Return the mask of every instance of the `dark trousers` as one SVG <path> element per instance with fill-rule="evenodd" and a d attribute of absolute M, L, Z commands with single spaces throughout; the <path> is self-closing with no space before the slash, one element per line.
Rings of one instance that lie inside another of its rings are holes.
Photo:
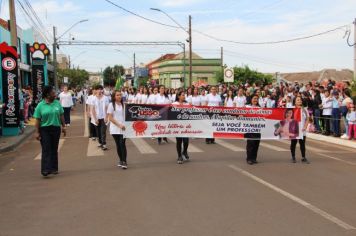
<path fill-rule="evenodd" d="M 303 139 L 299 139 L 300 151 L 301 149 L 302 158 L 305 158 L 306 150 L 305 144 L 306 142 L 306 136 L 303 136 Z M 298 139 L 293 139 L 292 138 L 290 147 L 292 158 L 295 159 L 295 155 L 296 147 L 298 140 Z"/>
<path fill-rule="evenodd" d="M 320 120 L 321 128 L 323 130 L 325 130 L 325 120 L 323 114 L 322 115 L 323 110 L 321 108 L 320 113 L 320 118 L 321 116 Z"/>
<path fill-rule="evenodd" d="M 314 124 L 317 131 L 321 131 L 320 122 L 319 124 L 320 116 L 320 109 L 315 109 L 314 112 Z"/>
<path fill-rule="evenodd" d="M 176 140 L 176 149 L 179 157 L 180 156 L 182 155 L 182 143 L 183 145 L 183 154 L 187 154 L 188 147 L 189 145 L 189 138 L 181 138 L 177 137 Z"/>
<path fill-rule="evenodd" d="M 53 172 L 58 171 L 58 148 L 61 131 L 61 128 L 56 126 L 50 126 L 46 127 L 41 127 L 40 129 L 41 141 L 42 152 L 41 167 L 41 173 L 49 173 Z"/>
<path fill-rule="evenodd" d="M 126 139 L 122 136 L 124 135 L 118 134 L 114 134 L 111 136 L 113 136 L 116 146 L 117 153 L 121 162 L 127 162 L 127 154 L 126 143 Z"/>
<path fill-rule="evenodd" d="M 340 135 L 340 117 L 341 119 L 340 113 L 340 109 L 338 108 L 333 108 L 332 111 L 332 123 L 333 131 L 335 135 Z"/>
<path fill-rule="evenodd" d="M 63 108 L 64 110 L 64 116 L 65 124 L 69 124 L 71 123 L 70 120 L 70 115 L 71 107 L 65 107 Z"/>
<path fill-rule="evenodd" d="M 323 118 L 324 116 L 325 131 L 325 133 L 329 135 L 330 133 L 330 128 L 331 116 L 329 115 L 324 115 Z"/>
<path fill-rule="evenodd" d="M 215 141 L 215 139 L 213 138 L 206 138 L 206 143 L 214 143 Z"/>
<path fill-rule="evenodd" d="M 96 126 L 95 125 L 91 123 L 91 118 L 89 118 L 89 123 L 88 121 L 89 129 L 89 138 L 94 138 L 98 137 L 97 134 L 96 130 Z"/>
<path fill-rule="evenodd" d="M 102 145 L 106 145 L 106 135 L 107 125 L 106 127 L 105 120 L 103 119 L 98 119 L 99 123 L 96 127 L 96 131 L 99 139 L 99 143 Z"/>
<path fill-rule="evenodd" d="M 247 142 L 246 150 L 247 154 L 247 161 L 256 161 L 257 159 L 257 155 L 259 147 L 260 141 L 261 140 L 258 140 L 248 139 Z"/>

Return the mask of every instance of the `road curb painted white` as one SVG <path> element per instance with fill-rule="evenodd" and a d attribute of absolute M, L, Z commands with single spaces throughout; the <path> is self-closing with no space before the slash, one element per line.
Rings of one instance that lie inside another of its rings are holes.
<path fill-rule="evenodd" d="M 347 140 L 339 138 L 326 136 L 317 134 L 309 133 L 307 133 L 307 138 L 308 138 L 324 142 L 326 142 L 343 146 L 347 147 L 354 148 L 356 149 L 356 142 L 354 141 Z"/>

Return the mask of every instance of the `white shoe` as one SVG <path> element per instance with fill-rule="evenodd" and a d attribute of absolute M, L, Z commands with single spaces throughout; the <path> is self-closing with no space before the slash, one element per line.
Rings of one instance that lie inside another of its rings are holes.
<path fill-rule="evenodd" d="M 345 134 L 340 137 L 343 139 L 348 139 L 348 135 L 346 134 Z"/>

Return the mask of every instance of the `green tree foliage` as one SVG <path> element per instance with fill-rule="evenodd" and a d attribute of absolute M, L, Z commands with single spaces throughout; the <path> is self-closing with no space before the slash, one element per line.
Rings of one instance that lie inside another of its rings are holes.
<path fill-rule="evenodd" d="M 79 87 L 83 87 L 85 83 L 89 80 L 89 73 L 85 70 L 77 68 L 78 69 L 59 69 L 58 72 L 58 79 L 59 84 L 63 84 L 63 81 L 64 77 L 68 77 L 68 83 L 70 87 L 74 88 Z"/>
<path fill-rule="evenodd" d="M 104 85 L 107 86 L 115 86 L 116 82 L 118 77 L 123 75 L 124 73 L 124 67 L 121 65 L 115 65 L 114 67 L 110 67 L 110 66 L 105 68 L 103 72 L 104 81 Z"/>
<path fill-rule="evenodd" d="M 252 70 L 247 66 L 243 67 L 234 67 L 234 83 L 237 84 L 241 84 L 250 83 L 248 84 L 258 83 L 261 85 L 270 83 L 273 81 L 273 77 L 272 75 L 264 74 L 254 70 Z"/>
<path fill-rule="evenodd" d="M 138 81 L 138 86 L 147 86 L 147 82 L 149 81 L 149 77 L 147 76 L 145 77 L 140 77 Z"/>

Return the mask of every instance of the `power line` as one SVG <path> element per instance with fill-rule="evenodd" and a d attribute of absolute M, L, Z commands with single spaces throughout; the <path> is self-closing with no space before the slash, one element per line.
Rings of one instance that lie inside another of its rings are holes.
<path fill-rule="evenodd" d="M 246 60 L 251 61 L 262 64 L 272 65 L 284 68 L 294 68 L 300 70 L 306 70 L 306 69 L 310 70 L 312 68 L 302 66 L 294 65 L 283 63 L 267 61 L 262 59 L 255 58 L 246 56 L 247 55 L 241 55 L 234 53 L 232 53 L 224 51 L 225 55 L 229 56 L 236 57 Z"/>
<path fill-rule="evenodd" d="M 354 47 L 356 44 L 356 42 L 352 44 L 351 42 L 350 44 L 350 40 L 351 30 L 349 30 L 346 32 L 347 36 L 347 40 L 346 40 L 349 47 Z"/>
<path fill-rule="evenodd" d="M 273 41 L 259 42 L 247 42 L 231 40 L 219 38 L 197 30 L 192 30 L 195 32 L 216 41 L 223 42 L 238 44 L 245 45 L 263 45 L 278 44 L 299 41 L 316 37 L 331 33 L 341 29 L 345 28 L 350 25 L 343 25 L 333 29 L 307 36 L 303 36 L 284 40 Z M 156 21 L 138 14 L 123 7 L 109 0 L 103 0 L 117 7 L 118 8 L 135 16 L 150 22 L 164 26 L 172 28 L 180 28 L 180 27 L 163 23 Z"/>
<path fill-rule="evenodd" d="M 46 35 L 45 35 L 40 31 L 42 31 L 40 27 L 39 27 L 35 21 L 31 16 L 27 10 L 26 10 L 24 6 L 21 2 L 22 1 L 18 0 L 17 1 L 20 5 L 21 8 L 25 14 L 29 19 L 32 23 L 31 25 L 37 30 L 39 34 L 41 34 L 44 38 L 44 40 L 48 43 L 50 42 Z"/>
<path fill-rule="evenodd" d="M 105 1 L 128 13 L 145 20 L 157 24 L 168 27 L 177 29 L 180 28 L 180 27 L 159 22 L 159 21 L 154 20 L 140 15 L 121 6 L 109 0 L 103 0 Z"/>
<path fill-rule="evenodd" d="M 31 4 L 28 0 L 24 0 L 26 4 L 36 19 L 39 24 L 46 33 L 47 33 L 46 27 L 44 25 L 41 19 L 39 18 L 37 13 L 36 12 L 33 8 Z"/>
<path fill-rule="evenodd" d="M 331 33 L 345 28 L 349 26 L 350 25 L 343 25 L 333 29 L 307 36 L 303 36 L 289 39 L 276 41 L 256 42 L 246 42 L 230 40 L 218 38 L 214 36 L 212 36 L 203 32 L 195 30 L 195 32 L 214 40 L 222 42 L 232 43 L 246 45 L 265 45 L 278 44 L 292 42 L 299 41 L 307 39 L 313 38 Z"/>

